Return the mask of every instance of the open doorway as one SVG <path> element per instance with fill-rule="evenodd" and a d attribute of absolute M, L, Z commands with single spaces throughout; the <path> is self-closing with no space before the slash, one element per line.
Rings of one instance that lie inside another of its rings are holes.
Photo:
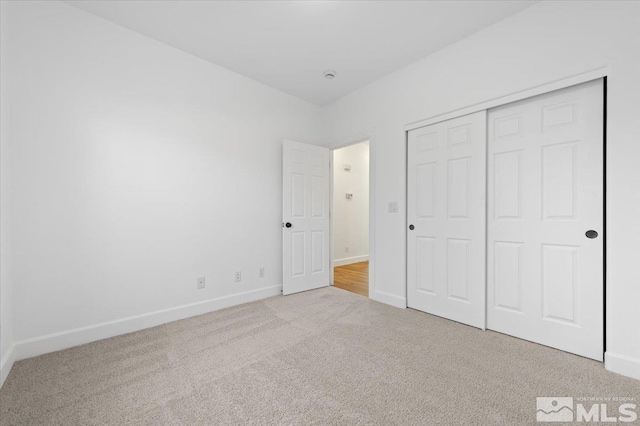
<path fill-rule="evenodd" d="M 369 140 L 333 150 L 332 155 L 333 172 L 332 181 L 332 248 L 333 286 L 367 297 L 369 296 L 369 167 L 370 154 L 369 150 Z"/>

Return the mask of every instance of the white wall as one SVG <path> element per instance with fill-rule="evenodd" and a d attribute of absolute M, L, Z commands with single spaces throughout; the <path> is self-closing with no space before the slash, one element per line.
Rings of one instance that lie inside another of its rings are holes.
<path fill-rule="evenodd" d="M 337 149 L 333 151 L 333 206 L 332 214 L 333 234 L 333 258 L 335 266 L 344 265 L 368 260 L 369 248 L 369 145 L 367 141 Z M 354 194 L 352 199 L 346 199 L 346 193 Z M 344 165 L 350 165 L 352 170 L 346 171 Z"/>
<path fill-rule="evenodd" d="M 401 306 L 406 303 L 405 297 L 406 147 L 404 126 L 409 123 L 541 85 L 604 66 L 609 66 L 607 164 L 607 368 L 640 378 L 640 189 L 640 49 L 640 2 L 571 2 L 541 2 L 524 11 L 346 96 L 323 111 L 328 143 L 338 143 L 354 134 L 373 133 L 372 143 L 375 147 L 375 226 L 376 255 L 374 288 L 371 297 Z M 400 201 L 401 211 L 397 214 L 386 212 L 387 201 Z"/>
<path fill-rule="evenodd" d="M 10 195 L 9 157 L 6 116 L 7 110 L 2 102 L 0 102 L 0 387 L 6 378 L 13 363 L 13 353 L 12 349 L 13 339 L 12 308 L 11 249 L 11 229 L 10 224 L 11 204 Z M 5 49 L 0 48 L 0 95 L 5 93 L 7 85 L 4 78 L 7 62 Z M 0 29 L 6 25 L 4 14 L 0 14 Z"/>
<path fill-rule="evenodd" d="M 2 108 L 3 148 L 10 152 L 11 165 L 3 161 L 3 176 L 10 174 L 11 190 L 2 185 L 4 219 L 5 195 L 11 197 L 13 256 L 13 332 L 19 358 L 256 298 L 281 293 L 281 142 L 285 138 L 318 144 L 321 131 L 317 107 L 59 2 L 38 2 L 2 2 Z M 206 289 L 196 290 L 196 277 L 206 276 Z M 234 271 L 242 271 L 243 282 L 234 283 Z M 258 268 L 266 267 L 266 277 L 258 279 Z M 153 319 L 144 314 L 160 311 Z"/>

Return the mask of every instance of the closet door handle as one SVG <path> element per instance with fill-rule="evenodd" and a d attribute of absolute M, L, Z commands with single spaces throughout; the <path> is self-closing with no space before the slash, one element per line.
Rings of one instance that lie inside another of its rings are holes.
<path fill-rule="evenodd" d="M 594 230 L 587 230 L 585 234 L 587 238 L 592 239 L 594 239 L 598 237 L 598 232 Z"/>
<path fill-rule="evenodd" d="M 416 229 L 415 228 L 413 224 L 411 224 L 410 226 L 409 224 L 409 229 L 412 230 Z"/>

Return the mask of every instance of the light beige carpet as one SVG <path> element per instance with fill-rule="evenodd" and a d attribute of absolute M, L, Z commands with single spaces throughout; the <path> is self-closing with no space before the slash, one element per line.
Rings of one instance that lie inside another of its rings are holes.
<path fill-rule="evenodd" d="M 413 310 L 396 309 L 332 287 L 285 297 L 276 297 L 18 362 L 0 392 L 0 425 L 224 425 L 228 424 L 399 425 L 514 425 L 535 423 L 536 396 L 640 397 L 640 382 L 605 371 L 603 364 L 489 331 L 485 332 Z"/>

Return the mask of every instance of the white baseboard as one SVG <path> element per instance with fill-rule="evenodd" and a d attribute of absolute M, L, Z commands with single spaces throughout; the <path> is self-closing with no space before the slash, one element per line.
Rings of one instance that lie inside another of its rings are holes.
<path fill-rule="evenodd" d="M 369 297 L 373 300 L 399 308 L 404 309 L 407 307 L 406 300 L 404 297 L 399 296 L 384 292 L 379 291 L 375 290 L 371 292 Z"/>
<path fill-rule="evenodd" d="M 363 256 L 356 256 L 348 258 L 336 259 L 332 262 L 334 267 L 347 265 L 350 264 L 368 261 L 370 256 L 366 255 L 361 255 Z"/>
<path fill-rule="evenodd" d="M 216 298 L 190 304 L 102 323 L 15 342 L 14 356 L 16 360 L 24 359 L 124 334 L 133 332 L 171 322 L 237 305 L 254 301 L 281 294 L 282 285 L 275 285 L 245 292 Z"/>
<path fill-rule="evenodd" d="M 610 371 L 629 377 L 640 380 L 640 359 L 610 352 L 605 352 L 605 368 Z"/>
<path fill-rule="evenodd" d="M 0 387 L 1 389 L 11 370 L 15 361 L 15 347 L 12 343 L 8 349 L 5 355 L 0 361 Z"/>

